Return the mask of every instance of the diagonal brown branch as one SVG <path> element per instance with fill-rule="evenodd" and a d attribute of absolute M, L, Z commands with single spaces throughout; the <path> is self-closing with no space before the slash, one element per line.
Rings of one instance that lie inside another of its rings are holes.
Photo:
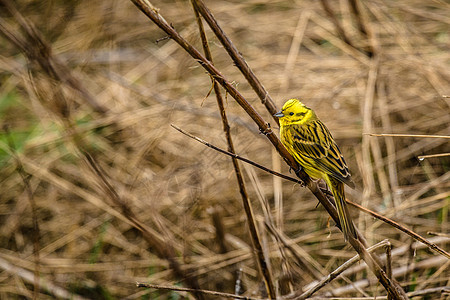
<path fill-rule="evenodd" d="M 157 289 L 161 290 L 178 291 L 187 292 L 198 293 L 220 297 L 236 299 L 251 300 L 262 300 L 264 299 L 244 296 L 241 296 L 233 294 L 226 293 L 207 290 L 199 290 L 201 289 L 196 290 L 191 288 L 187 288 L 175 286 L 171 286 L 159 285 L 148 283 L 141 283 L 137 282 L 136 285 L 137 287 L 141 287 Z"/>

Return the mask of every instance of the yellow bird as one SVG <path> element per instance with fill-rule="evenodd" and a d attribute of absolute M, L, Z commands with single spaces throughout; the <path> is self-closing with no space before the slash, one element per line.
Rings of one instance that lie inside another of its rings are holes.
<path fill-rule="evenodd" d="M 348 240 L 349 236 L 357 238 L 356 231 L 347 208 L 345 200 L 344 187 L 344 183 L 353 188 L 355 187 L 343 156 L 327 127 L 319 120 L 314 111 L 306 106 L 297 99 L 290 99 L 284 105 L 281 111 L 274 115 L 280 119 L 280 136 L 283 144 L 289 152 L 302 167 L 309 176 L 314 179 L 323 179 L 331 190 L 334 197 L 341 227 L 345 240 Z"/>

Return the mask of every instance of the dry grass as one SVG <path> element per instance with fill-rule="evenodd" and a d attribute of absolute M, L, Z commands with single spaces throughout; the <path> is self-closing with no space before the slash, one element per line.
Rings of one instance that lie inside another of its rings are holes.
<path fill-rule="evenodd" d="M 60 75 L 52 76 L 37 62 L 26 58 L 10 38 L 0 37 L 0 121 L 5 128 L 0 134 L 0 299 L 31 298 L 36 288 L 39 299 L 65 298 L 112 299 L 175 299 L 195 296 L 185 292 L 136 288 L 135 281 L 191 287 L 186 278 L 195 279 L 201 289 L 234 293 L 238 273 L 246 296 L 263 297 L 263 291 L 231 160 L 173 130 L 172 123 L 222 148 L 227 148 L 214 93 L 205 99 L 212 85 L 206 72 L 172 40 L 155 41 L 166 36 L 130 2 L 54 1 L 16 1 L 14 5 L 51 46 L 54 55 L 63 67 Z M 448 252 L 449 245 L 450 156 L 431 157 L 420 161 L 417 156 L 450 152 L 448 138 L 376 137 L 365 133 L 394 133 L 450 136 L 449 84 L 449 5 L 439 1 L 371 1 L 363 6 L 370 30 L 368 39 L 360 33 L 347 1 L 329 2 L 353 47 L 345 43 L 318 1 L 277 1 L 266 4 L 260 1 L 207 1 L 210 9 L 279 107 L 289 98 L 298 97 L 314 109 L 331 130 L 346 157 L 358 188 L 346 191 L 349 199 L 380 213 L 427 237 Z M 278 182 L 271 175 L 241 164 L 265 251 L 270 255 L 273 277 L 280 293 L 303 291 L 355 255 L 333 223 L 328 226 L 328 215 L 306 189 L 287 181 Z M 447 286 L 447 291 L 416 297 L 430 299 L 449 298 L 450 262 L 394 228 L 352 209 L 356 224 L 371 245 L 387 238 L 392 243 L 392 273 L 407 291 L 424 291 Z M 230 96 L 225 104 L 237 153 L 274 169 L 281 164 L 264 136 Z M 382 287 L 360 263 L 316 293 L 322 296 L 369 296 L 386 295 Z M 207 30 L 215 65 L 275 128 L 273 121 L 213 34 Z M 196 21 L 188 1 L 157 1 L 153 3 L 178 32 L 201 49 Z M 308 266 L 300 266 L 292 253 L 264 227 L 266 205 L 285 240 Z M 0 8 L 0 25 L 29 43 L 17 17 Z M 100 111 L 64 80 L 70 76 L 79 79 L 80 85 L 105 111 Z M 91 153 L 101 171 L 96 173 L 83 151 Z M 373 46 L 377 59 L 369 58 L 364 52 Z M 283 214 L 276 211 L 282 189 Z M 43 279 L 36 285 L 33 273 Z M 289 172 L 281 161 L 283 173 Z"/>

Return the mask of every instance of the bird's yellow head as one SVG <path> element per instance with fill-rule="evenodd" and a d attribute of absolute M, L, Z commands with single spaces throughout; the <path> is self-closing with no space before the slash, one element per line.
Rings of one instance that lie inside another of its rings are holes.
<path fill-rule="evenodd" d="M 284 104 L 282 110 L 274 115 L 279 118 L 281 126 L 298 124 L 301 125 L 308 121 L 316 118 L 315 114 L 313 110 L 305 106 L 303 103 L 296 99 L 290 99 Z"/>

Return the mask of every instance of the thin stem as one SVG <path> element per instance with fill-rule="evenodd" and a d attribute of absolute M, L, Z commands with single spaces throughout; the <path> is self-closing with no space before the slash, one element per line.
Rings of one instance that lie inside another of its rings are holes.
<path fill-rule="evenodd" d="M 251 204 L 237 158 L 232 156 L 232 161 L 237 179 L 245 213 L 248 221 L 248 225 L 254 249 L 256 253 L 258 265 L 263 277 L 265 284 L 267 293 L 271 299 L 276 299 L 276 292 L 272 277 L 272 273 L 269 268 L 270 264 L 266 260 L 257 228 Z M 219 84 L 212 78 L 212 82 L 216 96 L 217 102 L 222 120 L 223 130 L 225 134 L 228 146 L 228 151 L 231 153 L 235 153 L 232 137 L 231 136 L 230 127 L 226 113 L 223 99 L 221 93 Z M 212 63 L 213 63 L 212 57 L 204 29 L 202 21 L 199 14 L 199 9 L 196 0 L 191 0 L 198 25 L 205 57 Z"/>
<path fill-rule="evenodd" d="M 450 153 L 439 153 L 441 154 L 437 154 L 425 155 L 419 156 L 417 157 L 420 161 L 421 160 L 429 158 L 433 158 L 440 157 L 450 156 Z"/>
<path fill-rule="evenodd" d="M 136 285 L 138 287 L 152 288 L 155 289 L 163 290 L 178 291 L 199 293 L 207 295 L 211 295 L 234 299 L 255 300 L 262 300 L 264 299 L 244 296 L 240 296 L 238 295 L 221 292 L 206 290 L 187 288 L 175 286 L 166 286 L 147 283 L 141 283 L 137 282 Z"/>
<path fill-rule="evenodd" d="M 367 135 L 379 137 L 406 137 L 425 138 L 441 138 L 450 139 L 450 136 L 442 135 L 429 135 L 411 134 L 381 134 L 369 133 L 365 135 Z"/>
<path fill-rule="evenodd" d="M 388 278 L 392 279 L 392 244 L 389 242 L 388 242 L 385 247 L 386 251 L 386 262 L 387 260 L 386 267 L 386 271 Z"/>

